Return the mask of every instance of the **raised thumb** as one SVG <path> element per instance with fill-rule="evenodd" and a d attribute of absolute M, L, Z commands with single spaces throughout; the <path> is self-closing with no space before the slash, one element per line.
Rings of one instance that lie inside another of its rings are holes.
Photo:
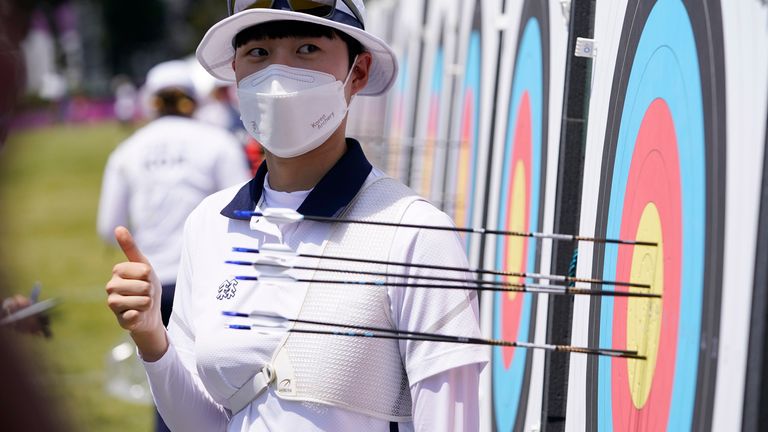
<path fill-rule="evenodd" d="M 123 251 L 127 259 L 131 262 L 137 262 L 149 264 L 148 260 L 141 252 L 137 246 L 129 230 L 122 226 L 118 226 L 114 231 L 115 239 Z"/>

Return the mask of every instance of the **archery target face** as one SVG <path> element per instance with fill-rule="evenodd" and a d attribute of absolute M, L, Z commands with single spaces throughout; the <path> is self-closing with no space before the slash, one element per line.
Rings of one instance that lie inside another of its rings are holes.
<path fill-rule="evenodd" d="M 675 350 L 667 348 L 676 346 L 679 323 L 677 312 L 680 308 L 681 229 L 680 176 L 676 137 L 671 112 L 663 99 L 655 99 L 650 105 L 640 123 L 629 168 L 624 196 L 615 198 L 624 205 L 616 211 L 621 213 L 618 238 L 657 242 L 658 246 L 619 247 L 617 251 L 606 251 L 617 260 L 606 264 L 605 277 L 651 285 L 651 292 L 663 294 L 663 300 L 615 298 L 612 305 L 606 300 L 602 311 L 606 326 L 600 329 L 613 327 L 612 337 L 607 341 L 609 333 L 601 333 L 601 346 L 625 347 L 636 350 L 646 356 L 648 360 L 630 360 L 612 361 L 602 369 L 601 380 L 611 380 L 611 393 L 606 395 L 613 403 L 615 417 L 625 419 L 636 417 L 638 421 L 664 419 L 669 415 L 671 388 L 674 376 Z M 644 410 L 655 413 L 648 420 L 637 415 Z M 652 430 L 663 429 L 666 425 L 652 423 L 645 425 Z M 632 291 L 648 291 L 635 287 Z"/>
<path fill-rule="evenodd" d="M 538 231 L 542 223 L 542 195 L 545 176 L 546 134 L 547 91 L 545 78 L 547 71 L 546 7 L 536 2 L 527 2 L 523 7 L 509 102 L 509 113 L 504 145 L 498 218 L 498 229 L 517 231 Z M 492 377 L 494 418 L 497 429 L 506 431 L 521 427 L 524 420 L 531 364 L 531 353 L 524 349 L 494 348 L 492 359 Z M 493 337 L 513 341 L 532 341 L 536 304 L 534 296 L 518 293 L 494 293 L 493 311 Z M 495 268 L 508 272 L 532 272 L 538 268 L 539 253 L 536 240 L 528 238 L 505 236 L 496 238 Z M 515 277 L 509 277 L 508 282 L 519 283 L 525 281 Z"/>
<path fill-rule="evenodd" d="M 398 57 L 398 74 L 393 88 L 389 91 L 388 120 L 384 134 L 387 138 L 388 148 L 386 166 L 386 172 L 406 183 L 410 180 L 415 125 L 414 120 L 416 116 L 417 106 L 418 86 L 422 49 L 419 36 L 424 26 L 423 0 L 410 0 L 407 8 L 393 3 L 394 12 L 390 15 L 394 21 L 391 25 L 392 30 L 391 35 L 393 40 L 389 43 Z"/>
<path fill-rule="evenodd" d="M 407 119 L 410 113 L 407 112 L 406 93 L 410 88 L 410 71 L 408 57 L 404 56 L 399 62 L 399 69 L 395 84 L 391 91 L 391 119 L 389 127 L 390 134 L 387 167 L 392 175 L 402 179 L 405 177 L 405 167 L 406 163 L 404 154 L 407 150 L 405 140 L 409 133 L 406 124 Z"/>
<path fill-rule="evenodd" d="M 480 201 L 489 182 L 490 174 L 486 153 L 488 146 L 481 142 L 481 121 L 486 120 L 486 129 L 490 126 L 487 121 L 490 111 L 488 104 L 482 106 L 482 99 L 489 100 L 488 95 L 481 96 L 483 82 L 492 82 L 495 78 L 488 72 L 492 69 L 483 61 L 483 45 L 492 44 L 483 30 L 483 3 L 478 0 L 469 2 L 457 2 L 456 6 L 461 9 L 456 15 L 458 29 L 455 47 L 457 47 L 454 63 L 462 67 L 461 74 L 454 80 L 450 104 L 451 114 L 448 126 L 447 167 L 445 174 L 445 210 L 453 219 L 456 226 L 470 226 L 485 225 L 483 213 L 479 208 L 488 209 Z M 461 234 L 471 262 L 475 263 L 479 257 L 477 250 L 484 241 L 480 236 Z"/>
<path fill-rule="evenodd" d="M 593 325 L 599 325 L 599 335 L 589 342 L 593 346 L 634 349 L 646 357 L 645 361 L 603 357 L 589 360 L 595 367 L 589 367 L 587 381 L 597 381 L 595 396 L 588 395 L 587 409 L 596 411 L 596 424 L 587 424 L 587 429 L 610 430 L 688 430 L 708 424 L 711 414 L 704 408 L 712 399 L 704 390 L 713 377 L 713 368 L 699 349 L 706 333 L 716 329 L 717 314 L 702 315 L 721 290 L 716 278 L 704 280 L 708 272 L 719 274 L 718 268 L 705 268 L 705 262 L 722 265 L 716 257 L 722 254 L 722 228 L 712 221 L 719 220 L 709 199 L 717 202 L 721 173 L 711 167 L 717 163 L 716 136 L 711 126 L 719 121 L 713 113 L 718 105 L 707 88 L 718 81 L 707 72 L 710 58 L 702 53 L 697 21 L 704 20 L 698 4 L 685 4 L 678 0 L 645 1 L 626 14 L 622 41 L 627 43 L 627 56 L 618 60 L 609 111 L 620 115 L 609 115 L 603 161 L 603 176 L 598 202 L 605 205 L 598 211 L 596 233 L 598 237 L 657 242 L 659 246 L 595 246 L 594 274 L 604 279 L 651 284 L 650 291 L 661 294 L 663 299 L 609 298 L 593 301 Z M 635 292 L 649 289 L 631 288 Z"/>
<path fill-rule="evenodd" d="M 440 133 L 441 97 L 443 89 L 444 65 L 444 50 L 441 43 L 434 54 L 434 63 L 430 79 L 431 85 L 430 90 L 428 95 L 429 103 L 427 118 L 426 137 L 421 155 L 422 164 L 421 169 L 421 179 L 419 187 L 420 195 L 427 197 L 431 196 L 432 189 L 435 178 L 435 167 L 437 155 L 436 147 L 445 143 L 437 143 L 440 139 Z"/>
<path fill-rule="evenodd" d="M 472 226 L 472 211 L 471 207 L 474 201 L 478 181 L 477 174 L 477 161 L 480 105 L 480 78 L 481 74 L 480 59 L 481 38 L 479 30 L 473 30 L 470 34 L 468 53 L 465 70 L 465 76 L 460 96 L 462 100 L 462 107 L 460 120 L 461 124 L 459 135 L 458 159 L 455 167 L 454 202 L 453 217 L 457 226 Z"/>
<path fill-rule="evenodd" d="M 445 208 L 447 155 L 447 145 L 452 107 L 452 93 L 454 89 L 455 74 L 447 74 L 447 69 L 455 64 L 457 29 L 456 23 L 458 2 L 454 1 L 428 3 L 426 26 L 423 30 L 423 57 L 419 73 L 420 78 L 418 108 L 416 116 L 415 139 L 411 185 L 420 195 L 430 200 L 439 208 Z"/>

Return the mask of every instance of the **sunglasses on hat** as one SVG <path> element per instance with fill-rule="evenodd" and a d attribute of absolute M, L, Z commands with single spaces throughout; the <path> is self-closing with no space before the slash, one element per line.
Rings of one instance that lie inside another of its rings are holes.
<path fill-rule="evenodd" d="M 340 0 L 347 6 L 354 16 L 354 17 L 336 9 L 337 0 L 256 0 L 244 7 L 237 8 L 237 3 L 246 3 L 238 0 L 231 0 L 228 2 L 229 10 L 229 15 L 244 10 L 258 8 L 286 10 L 312 15 L 317 17 L 326 18 L 362 29 L 364 29 L 364 24 L 362 15 L 352 0 Z"/>

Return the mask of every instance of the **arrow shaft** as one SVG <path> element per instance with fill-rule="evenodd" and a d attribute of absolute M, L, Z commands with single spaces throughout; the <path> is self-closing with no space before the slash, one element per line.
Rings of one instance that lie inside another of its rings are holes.
<path fill-rule="evenodd" d="M 300 333 L 356 337 L 443 342 L 495 346 L 528 348 L 552 351 L 582 353 L 586 354 L 639 359 L 645 359 L 645 357 L 638 355 L 637 351 L 582 347 L 563 345 L 539 344 L 524 342 L 509 341 L 497 339 L 487 339 L 402 330 L 350 324 L 333 323 L 303 319 L 293 319 L 283 318 L 284 320 L 297 324 L 313 325 L 329 327 L 336 327 L 342 329 L 351 329 L 355 331 L 343 330 L 328 330 L 301 328 L 293 327 L 287 331 L 294 333 Z M 229 316 L 246 316 L 251 317 L 260 315 L 256 314 L 224 313 Z M 237 329 L 243 329 L 243 326 L 233 326 Z"/>
<path fill-rule="evenodd" d="M 564 289 L 567 293 L 589 295 L 639 297 L 660 298 L 661 296 L 657 294 L 643 293 L 636 293 L 617 291 L 602 291 L 580 288 L 576 288 L 557 285 L 542 285 L 536 284 L 516 283 L 504 281 L 489 281 L 478 279 L 472 280 L 434 276 L 420 275 L 414 276 L 403 274 L 395 274 L 383 272 L 357 271 L 359 270 L 315 268 L 306 266 L 292 266 L 293 269 L 327 272 L 354 273 L 354 274 L 387 277 L 414 278 L 414 279 L 431 280 L 443 282 L 457 282 L 470 284 L 471 289 L 478 289 L 482 290 L 486 288 L 494 287 L 522 288 L 520 289 L 531 288 L 544 290 L 561 291 Z M 259 265 L 279 267 L 279 264 L 265 263 L 255 263 L 255 265 Z M 429 287 L 432 285 L 426 285 L 423 287 Z"/>
<path fill-rule="evenodd" d="M 483 235 L 492 235 L 511 236 L 570 241 L 579 241 L 626 245 L 651 246 L 658 246 L 655 242 L 602 238 L 553 233 L 528 232 L 489 229 L 485 228 L 457 227 L 400 223 L 329 217 L 306 215 L 302 215 L 296 212 L 292 212 L 292 216 L 299 218 L 293 221 L 302 219 L 310 221 L 334 223 L 364 224 L 368 225 L 400 227 L 444 231 L 471 233 Z M 239 215 L 257 217 L 277 217 L 282 219 L 282 215 L 250 211 L 235 211 Z"/>
<path fill-rule="evenodd" d="M 414 268 L 418 268 L 448 271 L 481 274 L 497 276 L 517 277 L 556 281 L 570 283 L 583 283 L 603 285 L 624 286 L 638 288 L 650 289 L 650 285 L 640 283 L 575 277 L 559 275 L 548 275 L 535 273 L 519 272 L 512 272 L 484 269 L 461 269 L 454 267 L 435 265 L 431 264 L 409 263 L 379 260 L 352 257 L 330 256 L 311 254 L 294 254 L 295 257 L 336 261 L 372 264 Z M 241 248 L 237 247 L 232 250 L 238 252 L 259 254 L 259 250 L 251 248 Z"/>
<path fill-rule="evenodd" d="M 467 283 L 474 286 L 527 287 L 537 286 L 533 284 L 516 283 L 504 281 L 494 281 L 478 279 L 470 280 L 463 278 L 453 278 L 440 276 L 418 275 L 399 274 L 393 273 L 346 269 L 340 268 L 319 268 L 295 265 L 286 267 L 281 264 L 263 262 L 257 262 L 253 263 L 247 262 L 237 262 L 231 261 L 227 263 L 242 265 L 252 265 L 258 269 L 259 266 L 281 268 L 293 268 L 291 269 L 335 273 L 350 273 L 360 275 L 405 278 L 410 278 L 424 280 L 431 280 L 443 282 L 452 282 Z M 567 277 L 538 278 L 567 282 Z M 529 277 L 534 278 L 540 275 L 530 274 Z"/>
<path fill-rule="evenodd" d="M 499 292 L 515 292 L 541 294 L 566 295 L 577 295 L 611 297 L 650 298 L 661 298 L 661 294 L 649 293 L 641 293 L 625 291 L 602 291 L 553 285 L 525 284 L 511 284 L 507 287 L 499 286 L 446 285 L 410 283 L 401 283 L 381 281 L 358 281 L 296 278 L 289 276 L 248 276 L 240 275 L 235 277 L 236 280 L 257 281 L 276 280 L 280 282 L 287 282 L 310 283 L 355 286 L 370 286 L 441 289 L 468 290 Z"/>

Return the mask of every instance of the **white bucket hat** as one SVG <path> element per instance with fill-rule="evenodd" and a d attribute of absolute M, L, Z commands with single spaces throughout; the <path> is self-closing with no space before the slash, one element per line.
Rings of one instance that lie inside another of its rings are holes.
<path fill-rule="evenodd" d="M 265 8 L 250 8 L 256 0 L 231 0 L 234 4 L 232 15 L 213 25 L 204 36 L 196 51 L 196 56 L 203 67 L 216 78 L 227 81 L 235 81 L 235 74 L 232 65 L 235 52 L 232 39 L 241 31 L 252 26 L 272 21 L 286 20 L 313 23 L 332 28 L 347 34 L 361 43 L 366 51 L 372 54 L 372 62 L 367 85 L 359 94 L 372 96 L 379 95 L 387 91 L 395 81 L 398 66 L 395 54 L 386 42 L 364 30 L 365 8 L 362 0 L 337 0 L 334 13 L 328 17 L 320 17 L 301 12 L 288 10 Z M 352 3 L 356 8 L 362 21 L 358 20 L 346 2 Z M 273 3 L 288 5 L 284 0 Z"/>
<path fill-rule="evenodd" d="M 188 63 L 182 60 L 172 60 L 157 64 L 148 71 L 143 89 L 148 95 L 152 95 L 162 90 L 173 88 L 178 88 L 184 91 L 192 98 L 196 97 L 195 85 L 192 79 L 192 71 Z"/>

